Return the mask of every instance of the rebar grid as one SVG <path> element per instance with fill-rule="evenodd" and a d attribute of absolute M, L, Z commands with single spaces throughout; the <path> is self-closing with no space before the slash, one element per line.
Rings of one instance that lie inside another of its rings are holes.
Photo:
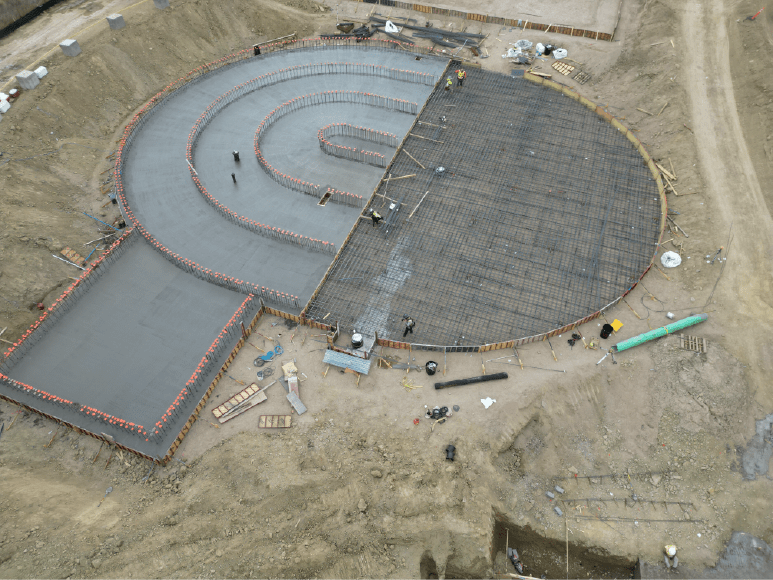
<path fill-rule="evenodd" d="M 547 332 L 590 315 L 625 293 L 645 270 L 657 245 L 660 208 L 656 184 L 637 150 L 617 130 L 590 110 L 559 93 L 500 74 L 471 70 L 463 88 L 436 89 L 386 173 L 394 177 L 413 174 L 417 177 L 382 182 L 370 205 L 386 217 L 379 229 L 361 221 L 333 267 L 329 277 L 307 311 L 308 318 L 337 320 L 345 327 L 397 340 L 402 338 L 400 318 L 407 313 L 418 322 L 410 341 L 439 345 L 476 345 L 506 341 Z"/>

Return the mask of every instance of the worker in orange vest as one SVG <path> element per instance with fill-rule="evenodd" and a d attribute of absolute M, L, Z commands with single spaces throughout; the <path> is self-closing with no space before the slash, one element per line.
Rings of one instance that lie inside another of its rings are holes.
<path fill-rule="evenodd" d="M 455 71 L 457 76 L 457 83 L 459 87 L 463 87 L 463 83 L 466 78 L 466 73 L 463 69 L 459 69 Z"/>

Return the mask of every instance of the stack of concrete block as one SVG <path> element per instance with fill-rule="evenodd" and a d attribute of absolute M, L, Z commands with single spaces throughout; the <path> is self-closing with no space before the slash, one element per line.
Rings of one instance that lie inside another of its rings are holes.
<path fill-rule="evenodd" d="M 16 75 L 16 79 L 22 89 L 26 90 L 30 90 L 34 89 L 38 85 L 40 81 L 37 75 L 32 71 L 24 70 Z"/>
<path fill-rule="evenodd" d="M 59 45 L 63 53 L 67 56 L 73 57 L 77 56 L 82 52 L 77 40 L 73 39 L 66 39 Z"/>
<path fill-rule="evenodd" d="M 119 30 L 125 27 L 126 24 L 121 14 L 112 14 L 107 17 L 107 20 L 111 30 Z"/>

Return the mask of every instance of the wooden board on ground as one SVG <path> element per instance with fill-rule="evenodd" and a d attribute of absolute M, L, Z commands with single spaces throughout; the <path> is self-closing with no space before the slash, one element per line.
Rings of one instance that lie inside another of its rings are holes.
<path fill-rule="evenodd" d="M 551 66 L 557 71 L 562 74 L 566 76 L 573 72 L 576 67 L 561 61 L 554 61 Z"/>
<path fill-rule="evenodd" d="M 708 343 L 705 338 L 679 334 L 680 346 L 682 349 L 700 353 L 706 353 Z"/>
<path fill-rule="evenodd" d="M 262 415 L 259 419 L 258 428 L 288 428 L 292 426 L 291 421 L 291 415 Z"/>
<path fill-rule="evenodd" d="M 85 258 L 84 258 L 70 248 L 66 246 L 60 253 L 65 256 L 68 260 L 78 265 L 82 265 L 85 261 Z"/>
<path fill-rule="evenodd" d="M 589 79 L 590 81 L 591 76 L 590 74 L 584 71 L 581 70 L 577 72 L 573 79 L 581 84 L 585 84 Z"/>
<path fill-rule="evenodd" d="M 241 391 L 213 410 L 213 415 L 222 423 L 227 421 L 236 416 L 240 415 L 243 411 L 253 407 L 267 399 L 266 393 L 261 392 L 260 388 L 256 383 L 252 383 L 251 385 Z"/>

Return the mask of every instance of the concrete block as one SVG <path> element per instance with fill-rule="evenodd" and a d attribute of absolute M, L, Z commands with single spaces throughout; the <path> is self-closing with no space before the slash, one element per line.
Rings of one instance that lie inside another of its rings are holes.
<path fill-rule="evenodd" d="M 0 101 L 0 113 L 5 114 L 10 108 L 10 103 L 6 100 L 2 101 Z"/>
<path fill-rule="evenodd" d="M 553 499 L 555 498 L 555 494 L 549 491 L 545 492 L 545 494 L 548 498 Z"/>
<path fill-rule="evenodd" d="M 66 39 L 59 45 L 63 53 L 67 56 L 74 57 L 78 55 L 82 52 L 77 40 L 73 39 Z"/>
<path fill-rule="evenodd" d="M 22 89 L 26 90 L 30 90 L 35 88 L 40 82 L 38 77 L 33 71 L 24 70 L 16 75 L 16 79 L 19 83 Z"/>
<path fill-rule="evenodd" d="M 33 71 L 40 80 L 48 74 L 47 68 L 43 66 L 40 66 Z"/>
<path fill-rule="evenodd" d="M 156 8 L 160 9 L 164 9 L 169 7 L 169 1 L 167 0 L 153 0 L 156 7 Z"/>
<path fill-rule="evenodd" d="M 125 27 L 125 22 L 121 14 L 111 14 L 106 18 L 111 30 L 119 30 Z"/>

